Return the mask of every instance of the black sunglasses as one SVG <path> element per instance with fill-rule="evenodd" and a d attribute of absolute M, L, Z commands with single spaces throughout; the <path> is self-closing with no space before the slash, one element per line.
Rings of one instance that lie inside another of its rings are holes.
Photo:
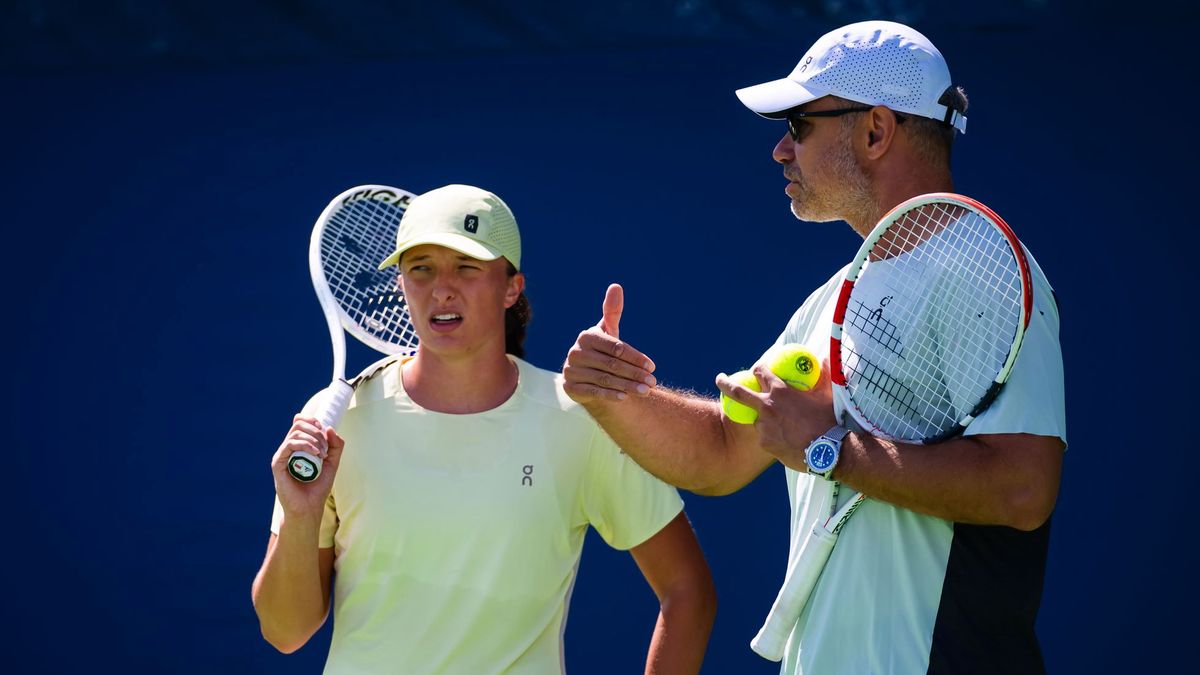
<path fill-rule="evenodd" d="M 861 106 L 863 107 L 846 108 L 817 111 L 799 111 L 787 113 L 785 117 L 789 135 L 795 143 L 800 141 L 800 122 L 806 118 L 836 117 L 847 114 L 872 110 L 871 106 Z M 906 118 L 900 114 L 893 111 L 899 123 L 903 123 Z"/>

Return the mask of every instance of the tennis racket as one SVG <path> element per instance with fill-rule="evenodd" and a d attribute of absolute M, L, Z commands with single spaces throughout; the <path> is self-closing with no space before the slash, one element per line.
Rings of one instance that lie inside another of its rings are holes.
<path fill-rule="evenodd" d="M 843 424 L 848 413 L 855 426 L 875 436 L 903 443 L 926 444 L 939 442 L 959 434 L 994 401 L 1011 373 L 1030 318 L 1032 294 L 1029 268 L 1021 244 L 1007 224 L 985 205 L 961 195 L 934 193 L 911 198 L 886 214 L 866 239 L 848 269 L 835 308 L 831 330 L 830 367 L 836 413 Z M 817 524 L 793 557 L 783 585 L 762 629 L 751 643 L 752 649 L 769 660 L 780 661 L 789 637 L 845 525 L 865 499 L 857 493 L 838 509 L 839 485 L 833 484 L 829 519 Z"/>
<path fill-rule="evenodd" d="M 309 264 L 312 282 L 328 326 L 333 352 L 333 377 L 329 386 L 311 398 L 301 414 L 317 418 L 326 427 L 336 427 L 354 392 L 345 378 L 346 346 L 343 330 L 368 346 L 385 354 L 413 353 L 417 340 L 395 272 L 378 270 L 378 265 L 394 251 L 399 222 L 414 194 L 400 189 L 379 185 L 363 185 L 346 190 L 329 203 L 316 222 L 310 239 Z M 321 470 L 321 459 L 299 450 L 289 457 L 288 471 L 297 481 L 308 482 L 317 479 Z"/>

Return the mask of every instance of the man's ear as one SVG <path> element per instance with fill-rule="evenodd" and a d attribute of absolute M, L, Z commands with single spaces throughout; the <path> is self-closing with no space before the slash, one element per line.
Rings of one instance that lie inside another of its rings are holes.
<path fill-rule="evenodd" d="M 897 118 L 894 112 L 884 106 L 875 106 L 864 116 L 867 127 L 867 142 L 863 148 L 863 152 L 868 159 L 879 159 L 887 153 L 895 139 L 897 131 Z"/>

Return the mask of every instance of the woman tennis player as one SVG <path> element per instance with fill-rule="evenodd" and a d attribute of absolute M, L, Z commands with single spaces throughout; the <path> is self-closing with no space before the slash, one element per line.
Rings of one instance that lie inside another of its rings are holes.
<path fill-rule="evenodd" d="M 333 596 L 334 625 L 325 673 L 556 673 L 564 670 L 563 639 L 568 603 L 587 527 L 592 525 L 613 548 L 629 550 L 661 604 L 646 660 L 646 673 L 696 673 L 700 668 L 715 610 L 715 595 L 707 566 L 675 491 L 639 468 L 562 390 L 561 376 L 532 366 L 521 359 L 529 306 L 524 291 L 519 230 L 511 212 L 499 197 L 478 188 L 453 184 L 414 198 L 400 223 L 396 251 L 383 265 L 399 265 L 400 281 L 420 341 L 416 356 L 383 360 L 355 379 L 356 392 L 336 431 L 298 415 L 272 461 L 277 498 L 266 557 L 253 585 L 253 599 L 264 637 L 283 653 L 300 648 L 324 623 Z M 299 449 L 321 456 L 325 469 L 316 481 L 302 484 L 287 475 L 286 459 Z"/>

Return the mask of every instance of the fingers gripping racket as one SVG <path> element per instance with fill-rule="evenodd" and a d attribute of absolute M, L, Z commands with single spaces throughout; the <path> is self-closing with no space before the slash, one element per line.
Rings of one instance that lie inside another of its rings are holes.
<path fill-rule="evenodd" d="M 376 268 L 394 250 L 398 225 L 408 204 L 416 195 L 396 188 L 378 185 L 365 185 L 349 189 L 330 202 L 316 222 L 310 239 L 309 264 L 313 286 L 327 321 L 333 352 L 333 377 L 330 385 L 311 399 L 301 414 L 317 418 L 325 427 L 336 427 L 354 391 L 345 378 L 346 346 L 343 330 L 366 345 L 385 354 L 412 353 L 418 341 L 410 322 L 407 308 L 394 271 L 380 271 Z M 305 452 L 294 452 L 289 459 L 288 472 L 300 482 L 310 482 L 320 476 L 321 459 Z"/>
<path fill-rule="evenodd" d="M 1008 225 L 985 205 L 961 195 L 934 193 L 907 200 L 887 214 L 866 239 L 848 269 L 835 308 L 831 331 L 830 369 L 836 407 L 845 410 L 858 428 L 878 437 L 904 443 L 932 444 L 959 434 L 994 401 L 1011 373 L 1030 318 L 1032 295 L 1029 267 L 1020 243 Z M 780 661 L 789 637 L 845 525 L 865 499 L 858 493 L 838 508 L 839 486 L 833 483 L 829 519 L 816 525 L 791 560 L 785 581 L 765 623 L 751 645 L 764 658 Z"/>

